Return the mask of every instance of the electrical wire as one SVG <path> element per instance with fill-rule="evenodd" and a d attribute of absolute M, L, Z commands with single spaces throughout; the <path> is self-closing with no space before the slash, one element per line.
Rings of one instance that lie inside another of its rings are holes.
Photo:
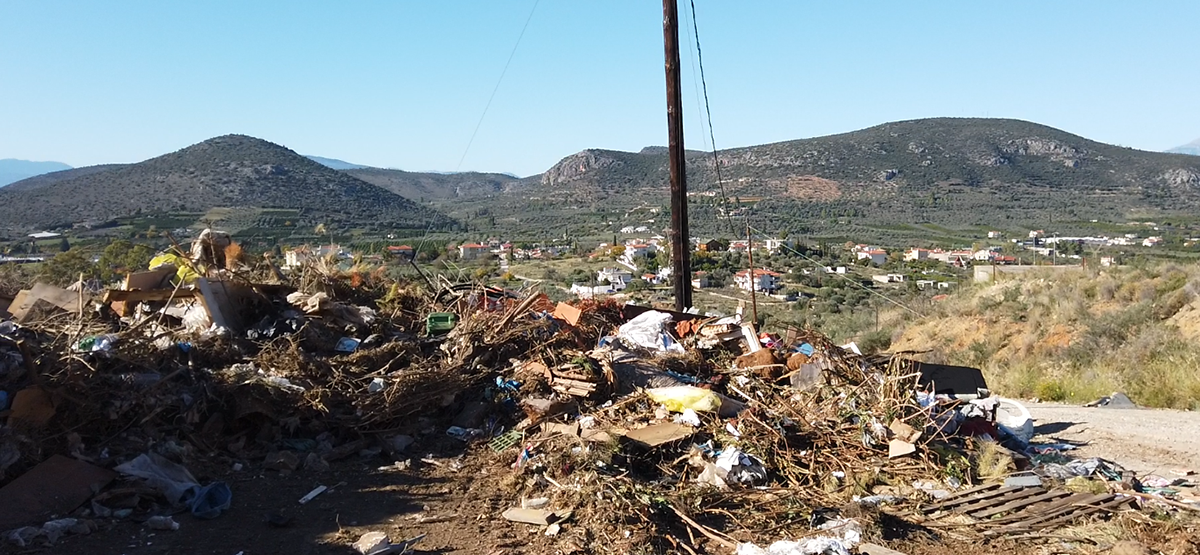
<path fill-rule="evenodd" d="M 904 304 L 863 285 L 857 281 L 848 277 L 844 274 L 835 274 L 834 275 L 856 286 L 870 294 L 877 296 L 919 317 L 924 317 L 924 314 Z M 824 265 L 787 245 L 781 245 L 782 247 L 806 260 L 810 261 L 819 268 L 825 268 Z M 764 232 L 747 224 L 750 229 L 765 238 L 771 237 Z"/>
<path fill-rule="evenodd" d="M 522 28 L 515 44 L 492 91 L 481 115 L 455 170 L 456 172 L 460 171 L 463 163 L 473 143 L 500 86 L 504 78 L 525 33 L 540 1 L 536 0 Z"/>
<path fill-rule="evenodd" d="M 699 64 L 701 81 L 709 134 L 717 180 L 722 196 L 722 203 L 726 209 L 726 219 L 729 223 L 731 233 L 736 235 L 736 230 L 733 226 L 732 220 L 729 216 L 728 205 L 728 196 L 725 191 L 715 139 L 712 123 L 711 112 L 703 63 L 702 50 L 699 37 L 695 6 L 694 0 L 689 0 L 691 11 L 697 58 Z"/>

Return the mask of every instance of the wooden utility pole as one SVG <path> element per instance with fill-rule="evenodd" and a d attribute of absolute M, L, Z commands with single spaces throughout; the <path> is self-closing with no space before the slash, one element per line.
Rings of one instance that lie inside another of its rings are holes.
<path fill-rule="evenodd" d="M 669 136 L 669 152 L 671 211 L 671 228 L 669 233 L 671 245 L 674 282 L 675 310 L 682 312 L 692 306 L 690 259 L 690 236 L 688 226 L 688 203 L 684 161 L 683 112 L 681 95 L 677 0 L 663 0 L 663 22 L 667 103 L 667 116 Z"/>

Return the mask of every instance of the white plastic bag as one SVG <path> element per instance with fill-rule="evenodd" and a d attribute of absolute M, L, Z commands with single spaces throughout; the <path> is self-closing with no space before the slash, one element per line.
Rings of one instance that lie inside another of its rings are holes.
<path fill-rule="evenodd" d="M 655 311 L 648 311 L 632 319 L 619 327 L 617 337 L 627 344 L 663 352 L 669 352 L 684 353 L 684 348 L 676 342 L 667 332 L 665 326 L 673 320 L 671 314 Z"/>

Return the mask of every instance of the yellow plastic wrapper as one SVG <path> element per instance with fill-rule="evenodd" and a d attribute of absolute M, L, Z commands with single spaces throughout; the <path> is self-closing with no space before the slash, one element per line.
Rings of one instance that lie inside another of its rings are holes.
<path fill-rule="evenodd" d="M 721 406 L 721 400 L 717 394 L 711 390 L 690 386 L 675 386 L 670 387 L 647 389 L 646 392 L 653 401 L 662 405 L 672 412 L 682 412 L 686 409 L 691 409 L 698 412 L 717 412 Z"/>
<path fill-rule="evenodd" d="M 155 269 L 159 267 L 168 265 L 176 267 L 176 279 L 171 281 L 175 283 L 191 283 L 201 276 L 192 269 L 188 261 L 173 253 L 164 253 L 153 258 L 150 262 L 149 269 Z"/>

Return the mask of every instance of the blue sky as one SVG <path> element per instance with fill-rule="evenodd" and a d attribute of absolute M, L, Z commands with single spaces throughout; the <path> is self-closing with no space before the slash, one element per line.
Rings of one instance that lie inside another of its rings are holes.
<path fill-rule="evenodd" d="M 633 150 L 666 143 L 661 5 L 653 0 L 541 0 L 469 152 L 466 146 L 535 1 L 207 1 L 203 2 L 0 0 L 0 157 L 63 161 L 76 166 L 144 160 L 225 133 L 244 133 L 279 143 L 300 152 L 407 170 L 487 170 L 529 175 L 543 171 L 564 156 L 586 148 Z M 938 116 L 1007 117 L 1036 121 L 1097 140 L 1148 150 L 1162 150 L 1200 138 L 1200 33 L 1200 1 L 829 2 L 696 0 L 717 147 L 724 148 L 846 132 L 889 121 Z M 710 148 L 700 115 L 686 0 L 682 66 L 687 147 Z"/>

